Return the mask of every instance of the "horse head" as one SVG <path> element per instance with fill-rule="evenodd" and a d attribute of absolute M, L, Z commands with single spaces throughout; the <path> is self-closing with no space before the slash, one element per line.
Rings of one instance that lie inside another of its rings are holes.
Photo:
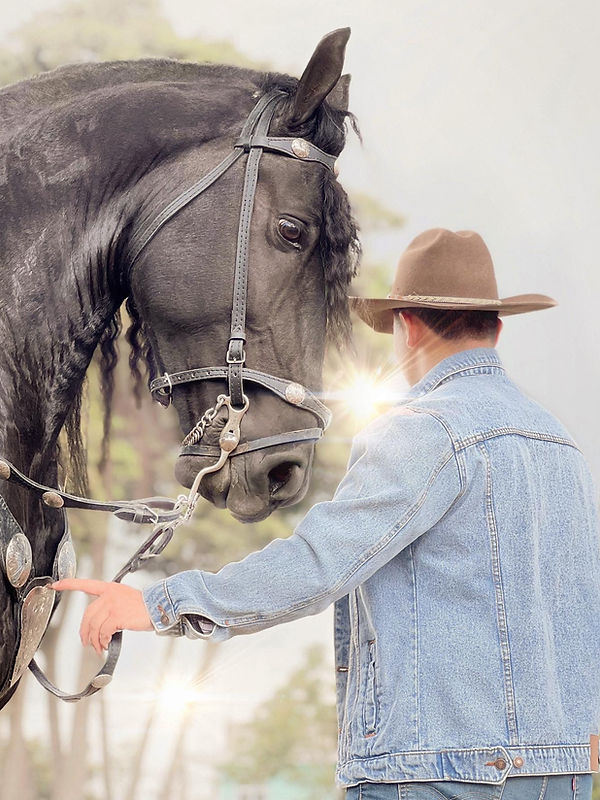
<path fill-rule="evenodd" d="M 319 392 L 327 331 L 347 330 L 345 291 L 352 272 L 357 237 L 345 196 L 325 155 L 337 156 L 344 144 L 343 123 L 347 108 L 348 77 L 341 75 L 348 29 L 330 33 L 318 45 L 298 83 L 282 76 L 261 77 L 247 88 L 253 102 L 271 92 L 275 98 L 270 122 L 264 126 L 278 151 L 263 148 L 256 184 L 248 187 L 250 155 L 243 154 L 190 200 L 190 188 L 228 157 L 240 130 L 228 130 L 198 147 L 191 146 L 153 169 L 140 181 L 144 198 L 133 229 L 128 281 L 130 310 L 142 336 L 157 400 L 172 399 L 186 443 L 200 420 L 200 447 L 184 446 L 176 462 L 176 477 L 189 488 L 200 470 L 217 460 L 219 439 L 227 420 L 227 405 L 209 420 L 217 398 L 232 393 L 222 373 L 206 381 L 207 369 L 240 360 L 246 370 L 289 380 L 278 394 L 263 382 L 243 381 L 243 393 L 248 409 L 243 418 L 240 445 L 218 471 L 206 476 L 200 484 L 201 495 L 245 521 L 256 521 L 269 515 L 274 509 L 299 501 L 307 489 L 315 441 L 325 424 L 325 413 L 301 401 L 306 392 Z M 232 360 L 232 311 L 245 306 Z M 245 275 L 239 276 L 240 248 L 246 249 Z M 186 203 L 174 215 L 166 215 L 183 195 Z M 170 376 L 185 376 L 185 382 L 174 385 Z M 289 153 L 282 152 L 285 140 L 292 145 Z M 158 219 L 151 241 L 146 235 Z"/>

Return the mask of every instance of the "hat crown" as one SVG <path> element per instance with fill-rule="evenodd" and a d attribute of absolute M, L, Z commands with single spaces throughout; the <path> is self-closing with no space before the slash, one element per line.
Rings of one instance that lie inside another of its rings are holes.
<path fill-rule="evenodd" d="M 440 227 L 424 231 L 412 241 L 400 257 L 390 297 L 472 298 L 498 300 L 498 291 L 492 259 L 488 249 L 480 235 L 473 231 L 451 231 Z"/>

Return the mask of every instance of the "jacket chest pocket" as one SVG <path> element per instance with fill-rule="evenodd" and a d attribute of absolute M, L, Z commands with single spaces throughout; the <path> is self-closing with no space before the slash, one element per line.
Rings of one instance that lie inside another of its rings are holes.
<path fill-rule="evenodd" d="M 364 690 L 363 715 L 363 727 L 366 737 L 373 736 L 377 729 L 379 714 L 379 708 L 377 678 L 377 655 L 376 640 L 372 639 L 367 642 L 367 654 L 366 677 Z"/>

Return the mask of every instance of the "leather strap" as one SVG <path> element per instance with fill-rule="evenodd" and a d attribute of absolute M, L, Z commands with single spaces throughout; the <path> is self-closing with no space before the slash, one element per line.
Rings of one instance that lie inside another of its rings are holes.
<path fill-rule="evenodd" d="M 137 231 L 133 236 L 130 243 L 130 267 L 134 264 L 141 252 L 161 228 L 176 214 L 210 186 L 238 160 L 243 152 L 234 150 L 230 153 L 215 167 L 201 179 L 175 198 L 155 217 Z"/>
<path fill-rule="evenodd" d="M 161 228 L 184 207 L 208 188 L 238 160 L 243 153 L 243 149 L 234 149 L 218 164 L 198 181 L 180 194 L 162 209 L 157 215 L 144 225 L 133 235 L 129 246 L 130 252 L 130 267 L 134 264 L 141 252 Z M 281 92 L 273 92 L 265 95 L 259 100 L 250 113 L 241 132 L 241 137 L 247 137 L 253 128 L 264 109 L 271 101 L 274 95 L 283 96 Z"/>
<path fill-rule="evenodd" d="M 331 171 L 335 173 L 336 156 L 326 153 L 315 145 L 307 140 L 303 139 L 295 139 L 288 137 L 272 137 L 256 133 L 255 135 L 247 139 L 240 138 L 234 146 L 237 148 L 241 147 L 245 149 L 257 147 L 265 150 L 279 153 L 304 161 L 308 161 L 321 163 Z M 300 156 L 295 152 L 294 148 L 298 149 L 298 143 L 300 143 L 303 150 L 306 154 Z"/>
<path fill-rule="evenodd" d="M 244 406 L 243 379 L 242 371 L 245 360 L 245 349 L 246 335 L 245 326 L 246 318 L 250 231 L 254 200 L 258 178 L 258 172 L 262 149 L 251 145 L 249 152 L 244 180 L 239 221 L 234 278 L 230 332 L 226 361 L 228 365 L 228 389 L 233 407 Z M 280 97 L 280 93 L 272 93 L 256 122 L 256 131 L 260 136 L 267 133 L 275 110 L 275 106 Z"/>
<path fill-rule="evenodd" d="M 108 648 L 106 660 L 101 668 L 82 691 L 75 693 L 66 692 L 58 688 L 45 674 L 34 659 L 29 663 L 29 668 L 42 687 L 65 702 L 75 702 L 92 695 L 104 688 L 111 681 L 119 658 L 122 642 L 122 631 L 114 633 Z"/>
<path fill-rule="evenodd" d="M 242 375 L 244 379 L 263 386 L 287 402 L 312 412 L 321 421 L 324 431 L 329 426 L 332 415 L 330 410 L 308 389 L 292 381 L 255 370 L 243 366 Z M 190 382 L 205 380 L 225 380 L 227 376 L 227 367 L 202 367 L 195 369 L 166 374 L 152 381 L 150 385 L 150 393 L 165 392 L 170 393 L 172 386 Z M 302 392 L 305 396 L 301 399 L 290 400 L 290 387 L 297 387 L 300 392 L 294 396 L 298 398 Z"/>
<path fill-rule="evenodd" d="M 317 441 L 323 434 L 322 428 L 311 428 L 302 430 L 292 431 L 261 438 L 247 442 L 239 444 L 229 457 L 232 458 L 250 452 L 282 444 L 305 441 Z M 198 445 L 188 445 L 181 448 L 180 455 L 218 456 L 221 449 L 217 446 L 196 444 Z"/>
<path fill-rule="evenodd" d="M 21 486 L 37 494 L 44 503 L 51 507 L 81 508 L 86 510 L 112 512 L 119 518 L 125 521 L 140 523 L 167 523 L 179 517 L 179 511 L 174 511 L 174 502 L 171 498 L 158 497 L 129 501 L 100 501 L 79 497 L 36 482 L 22 473 L 10 462 L 3 458 L 0 461 L 0 477 L 10 482 Z"/>

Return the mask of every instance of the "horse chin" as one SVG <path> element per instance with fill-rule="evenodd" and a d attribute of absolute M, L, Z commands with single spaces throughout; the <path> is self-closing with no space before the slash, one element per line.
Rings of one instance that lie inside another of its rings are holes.
<path fill-rule="evenodd" d="M 246 523 L 257 522 L 267 518 L 275 509 L 299 502 L 306 494 L 314 446 L 302 444 L 286 452 L 272 453 L 266 456 L 255 453 L 244 454 L 228 460 L 220 470 L 206 475 L 200 485 L 200 494 L 218 508 L 227 508 L 237 520 Z M 214 459 L 200 456 L 187 456 L 178 457 L 175 467 L 175 477 L 184 486 L 189 488 L 200 470 L 214 463 Z"/>

